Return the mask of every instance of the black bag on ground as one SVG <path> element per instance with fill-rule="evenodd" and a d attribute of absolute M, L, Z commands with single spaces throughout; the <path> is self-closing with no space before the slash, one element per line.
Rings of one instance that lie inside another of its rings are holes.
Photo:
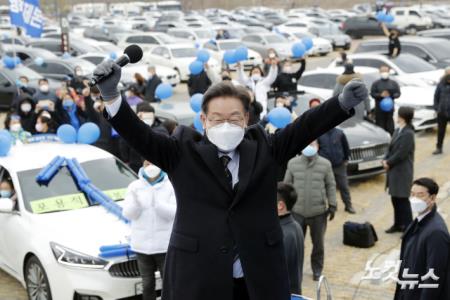
<path fill-rule="evenodd" d="M 372 224 L 368 222 L 364 223 L 357 223 L 348 221 L 343 224 L 343 241 L 345 245 L 363 248 L 368 248 L 373 246 L 378 239 L 376 232 Z"/>

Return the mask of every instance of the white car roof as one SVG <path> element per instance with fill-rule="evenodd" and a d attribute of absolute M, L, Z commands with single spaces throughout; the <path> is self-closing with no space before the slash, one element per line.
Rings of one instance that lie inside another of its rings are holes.
<path fill-rule="evenodd" d="M 94 146 L 83 144 L 65 144 L 56 142 L 54 143 L 35 143 L 16 146 L 12 147 L 8 155 L 4 157 L 0 157 L 0 165 L 5 168 L 10 172 L 17 172 L 45 167 L 49 163 L 58 155 L 68 158 L 76 158 L 80 163 L 93 160 L 113 157 L 113 155 L 101 149 Z"/>
<path fill-rule="evenodd" d="M 342 66 L 338 66 L 340 67 L 319 68 L 311 71 L 307 71 L 304 73 L 305 75 L 312 74 L 333 74 L 340 75 L 344 72 L 344 67 Z M 374 73 L 378 73 L 378 69 L 369 67 L 361 67 L 355 66 L 353 70 L 357 73 L 365 74 Z"/>

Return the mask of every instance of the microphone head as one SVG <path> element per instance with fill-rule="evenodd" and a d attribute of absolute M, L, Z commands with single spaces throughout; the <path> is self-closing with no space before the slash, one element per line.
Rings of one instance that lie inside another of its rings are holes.
<path fill-rule="evenodd" d="M 137 45 L 134 44 L 129 46 L 124 50 L 124 54 L 125 54 L 129 57 L 130 63 L 135 63 L 141 60 L 143 56 L 143 52 L 141 48 Z"/>

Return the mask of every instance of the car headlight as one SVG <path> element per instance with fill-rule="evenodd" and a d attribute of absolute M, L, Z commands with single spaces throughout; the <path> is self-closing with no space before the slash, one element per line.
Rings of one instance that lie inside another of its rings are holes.
<path fill-rule="evenodd" d="M 62 246 L 53 242 L 50 242 L 51 249 L 57 261 L 61 264 L 73 267 L 87 268 L 96 269 L 102 269 L 107 266 L 108 262 L 102 259 L 81 253 L 71 249 Z"/>

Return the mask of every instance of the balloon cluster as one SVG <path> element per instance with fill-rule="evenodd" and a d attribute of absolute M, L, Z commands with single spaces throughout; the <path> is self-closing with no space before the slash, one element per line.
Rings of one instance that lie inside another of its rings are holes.
<path fill-rule="evenodd" d="M 248 60 L 248 48 L 244 46 L 241 46 L 233 50 L 226 50 L 223 56 L 223 59 L 226 64 L 234 64 L 243 61 Z"/>
<path fill-rule="evenodd" d="M 273 109 L 272 109 L 267 116 L 269 122 L 274 126 L 279 129 L 286 127 L 290 122 L 291 124 L 292 117 L 290 111 L 286 108 L 282 107 L 278 107 Z"/>
<path fill-rule="evenodd" d="M 204 64 L 208 62 L 210 58 L 210 53 L 205 49 L 201 49 L 197 51 L 197 55 L 196 60 L 192 62 L 189 66 L 189 70 L 191 75 L 197 75 L 201 73 L 204 69 Z"/>
<path fill-rule="evenodd" d="M 20 64 L 21 64 L 21 61 L 19 57 L 13 57 L 5 55 L 2 60 L 4 67 L 8 69 L 13 69 Z"/>
<path fill-rule="evenodd" d="M 383 23 L 392 23 L 394 20 L 394 16 L 389 14 L 382 11 L 380 11 L 376 14 L 376 18 L 378 22 Z"/>
<path fill-rule="evenodd" d="M 197 93 L 192 96 L 190 100 L 190 104 L 191 108 L 196 114 L 194 117 L 193 124 L 195 128 L 198 132 L 203 133 L 203 125 L 200 117 L 203 100 L 203 94 L 199 93 Z"/>
<path fill-rule="evenodd" d="M 91 122 L 87 122 L 80 127 L 78 131 L 71 125 L 67 124 L 64 124 L 59 127 L 57 131 L 57 135 L 63 143 L 71 144 L 75 143 L 84 144 L 93 144 L 99 139 L 100 135 L 100 130 L 97 124 Z"/>
<path fill-rule="evenodd" d="M 313 48 L 313 40 L 309 37 L 303 37 L 301 41 L 296 43 L 292 45 L 292 50 L 291 48 L 292 54 L 292 56 L 295 58 L 300 58 L 304 56 L 306 52 Z"/>

